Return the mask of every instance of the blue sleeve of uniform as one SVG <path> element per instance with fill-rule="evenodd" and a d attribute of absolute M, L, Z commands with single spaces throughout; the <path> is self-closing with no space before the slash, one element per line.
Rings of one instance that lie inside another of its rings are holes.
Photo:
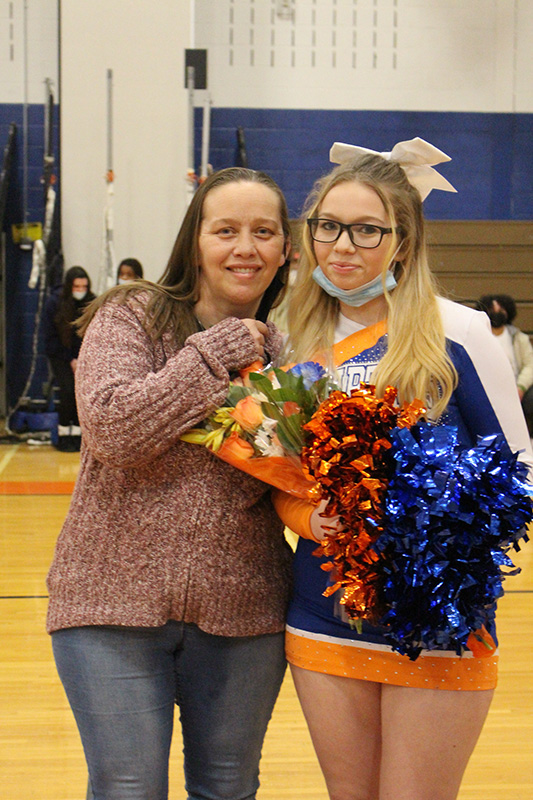
<path fill-rule="evenodd" d="M 446 335 L 449 343 L 450 354 L 458 372 L 459 381 L 449 406 L 450 423 L 461 425 L 473 445 L 477 437 L 497 433 L 503 433 L 511 450 L 520 453 L 520 460 L 527 464 L 533 477 L 533 458 L 530 441 L 511 366 L 501 347 L 491 332 L 489 322 L 485 314 L 446 302 L 443 311 Z"/>

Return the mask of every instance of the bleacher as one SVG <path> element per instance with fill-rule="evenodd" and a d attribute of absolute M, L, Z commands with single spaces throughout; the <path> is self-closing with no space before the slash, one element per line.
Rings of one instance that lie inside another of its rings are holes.
<path fill-rule="evenodd" d="M 447 296 L 451 299 L 472 306 L 482 294 L 503 293 L 511 295 L 516 302 L 518 311 L 515 324 L 533 339 L 533 221 L 430 221 L 428 225 L 428 238 L 430 253 L 430 264 Z"/>

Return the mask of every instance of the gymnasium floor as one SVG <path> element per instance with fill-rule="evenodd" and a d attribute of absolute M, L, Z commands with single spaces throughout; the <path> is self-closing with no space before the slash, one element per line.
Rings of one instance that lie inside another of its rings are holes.
<path fill-rule="evenodd" d="M 78 471 L 78 454 L 59 453 L 47 445 L 35 447 L 23 443 L 0 445 L 0 639 L 2 643 L 0 654 L 0 800 L 85 800 L 86 771 L 76 728 L 53 665 L 50 641 L 44 629 L 47 602 L 45 576 L 52 557 L 54 544 L 68 507 L 70 494 Z M 501 602 L 498 616 L 501 658 L 499 686 L 483 732 L 465 777 L 459 800 L 533 800 L 533 759 L 530 752 L 533 739 L 533 541 L 514 560 L 524 569 L 519 576 L 508 580 L 508 592 Z M 263 752 L 260 800 L 326 800 L 327 795 L 291 681 L 287 675 L 267 736 Z M 171 800 L 184 800 L 180 752 L 180 737 L 177 729 L 171 756 Z"/>

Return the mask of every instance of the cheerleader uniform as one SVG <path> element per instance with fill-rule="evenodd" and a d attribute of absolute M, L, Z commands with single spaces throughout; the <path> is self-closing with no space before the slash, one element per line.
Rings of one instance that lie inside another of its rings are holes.
<path fill-rule="evenodd" d="M 320 566 L 329 559 L 313 555 L 318 543 L 312 536 L 309 522 L 313 506 L 276 489 L 274 500 L 278 512 L 285 524 L 300 536 L 294 559 L 294 591 L 288 614 L 286 637 L 286 654 L 290 663 L 312 671 L 410 687 L 456 690 L 482 690 L 494 688 L 497 680 L 498 651 L 494 625 L 489 631 L 496 646 L 481 658 L 467 648 L 460 657 L 454 650 L 423 650 L 415 662 L 395 651 L 386 642 L 381 629 L 364 622 L 361 634 L 355 632 L 339 610 L 338 593 L 327 598 L 322 595 L 328 584 L 328 575 Z M 509 363 L 492 334 L 487 316 L 439 297 L 439 302 L 449 354 L 458 373 L 458 384 L 439 423 L 457 426 L 459 446 L 468 448 L 476 444 L 477 437 L 502 432 L 512 452 L 521 451 L 519 458 L 533 471 L 531 447 Z M 347 393 L 369 380 L 387 347 L 386 322 L 366 328 L 340 315 L 336 331 L 333 353 L 342 388 Z"/>

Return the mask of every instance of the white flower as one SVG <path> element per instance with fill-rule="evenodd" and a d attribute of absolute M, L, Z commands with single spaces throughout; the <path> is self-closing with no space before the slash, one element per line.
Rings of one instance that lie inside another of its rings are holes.
<path fill-rule="evenodd" d="M 263 456 L 283 456 L 284 454 L 283 449 L 277 440 L 274 439 L 274 435 L 276 426 L 276 421 L 268 418 L 265 418 L 262 424 L 255 434 L 254 441 L 255 446 Z"/>

